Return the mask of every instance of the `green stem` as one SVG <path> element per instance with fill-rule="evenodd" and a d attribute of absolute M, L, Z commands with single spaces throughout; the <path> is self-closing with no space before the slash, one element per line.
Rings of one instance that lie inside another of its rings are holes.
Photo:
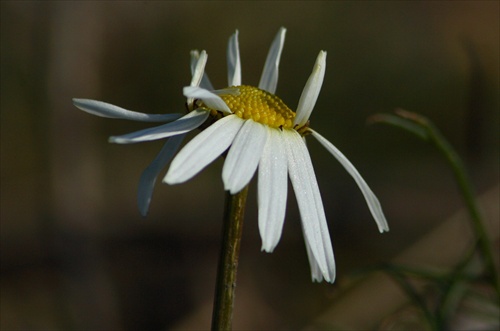
<path fill-rule="evenodd" d="M 472 186 L 464 166 L 461 160 L 453 148 L 434 125 L 426 118 L 418 114 L 397 108 L 396 112 L 397 116 L 390 114 L 380 114 L 372 116 L 369 120 L 370 123 L 384 123 L 392 125 L 408 130 L 423 139 L 432 142 L 445 157 L 451 167 L 471 218 L 471 223 L 478 247 L 485 264 L 485 266 L 497 295 L 497 298 L 500 302 L 500 282 L 499 273 L 495 264 L 492 245 L 486 227 L 479 211 Z"/>
<path fill-rule="evenodd" d="M 222 234 L 222 242 L 219 260 L 216 283 L 212 320 L 212 330 L 232 330 L 232 315 L 234 303 L 238 260 L 243 226 L 244 212 L 248 188 L 248 186 L 239 192 L 233 195 L 226 191 L 226 198 Z"/>
<path fill-rule="evenodd" d="M 473 189 L 464 166 L 459 156 L 433 123 L 424 117 L 414 113 L 399 109 L 395 112 L 403 118 L 407 119 L 425 129 L 425 132 L 417 130 L 413 127 L 407 127 L 405 128 L 432 142 L 445 157 L 452 169 L 462 195 L 464 199 L 471 218 L 472 227 L 480 250 L 493 285 L 496 291 L 498 299 L 500 300 L 500 280 L 497 268 L 494 262 L 493 250 L 490 239 L 477 205 Z M 388 123 L 401 126 L 400 123 L 395 122 L 393 118 L 382 117 L 382 122 L 386 119 Z M 381 121 L 381 119 L 374 119 L 377 121 Z"/>
<path fill-rule="evenodd" d="M 389 265 L 385 266 L 385 270 L 396 282 L 412 301 L 422 312 L 423 316 L 430 326 L 431 330 L 436 331 L 440 330 L 439 324 L 437 319 L 429 308 L 425 301 L 425 299 L 406 278 L 401 272 Z"/>
<path fill-rule="evenodd" d="M 493 250 L 489 236 L 479 211 L 470 181 L 466 174 L 465 168 L 461 160 L 450 144 L 432 124 L 428 122 L 427 127 L 431 139 L 438 149 L 442 152 L 452 169 L 470 215 L 472 226 L 482 254 L 485 261 L 486 267 L 489 272 L 498 297 L 500 300 L 500 280 L 497 269 L 494 262 Z"/>

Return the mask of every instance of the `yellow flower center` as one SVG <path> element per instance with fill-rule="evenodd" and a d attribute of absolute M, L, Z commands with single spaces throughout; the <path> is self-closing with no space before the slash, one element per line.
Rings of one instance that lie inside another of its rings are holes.
<path fill-rule="evenodd" d="M 239 93 L 229 94 L 224 94 L 220 96 L 235 115 L 243 119 L 251 119 L 257 122 L 276 128 L 281 128 L 292 129 L 295 112 L 289 109 L 281 99 L 273 94 L 255 87 L 242 85 L 228 88 L 229 89 L 237 89 Z"/>

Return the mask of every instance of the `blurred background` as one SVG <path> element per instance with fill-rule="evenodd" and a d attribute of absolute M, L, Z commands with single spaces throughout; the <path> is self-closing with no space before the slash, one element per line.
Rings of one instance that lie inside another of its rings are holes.
<path fill-rule="evenodd" d="M 389 1 L 199 2 L 1 1 L 1 329 L 135 330 L 204 329 L 209 327 L 224 200 L 220 159 L 186 184 L 173 186 L 157 183 L 148 217 L 141 217 L 135 204 L 139 176 L 161 148 L 162 141 L 123 146 L 106 143 L 108 136 L 132 132 L 150 125 L 95 117 L 75 109 L 71 97 L 99 99 L 132 110 L 150 113 L 184 112 L 182 87 L 190 83 L 189 50 L 206 50 L 209 56 L 206 70 L 215 86 L 222 89 L 226 83 L 226 47 L 229 36 L 238 28 L 244 84 L 257 85 L 271 41 L 281 26 L 288 28 L 276 94 L 294 109 L 320 49 L 328 52 L 325 82 L 311 119 L 311 126 L 335 144 L 356 166 L 381 201 L 392 230 L 380 235 L 356 184 L 333 157 L 313 140 L 309 142 L 336 255 L 338 281 L 334 284 L 312 284 L 295 198 L 290 189 L 285 227 L 280 243 L 273 254 L 260 253 L 255 182 L 250 189 L 241 251 L 234 325 L 241 329 L 294 329 L 306 326 L 331 304 L 336 290 L 353 271 L 388 260 L 425 235 L 463 205 L 452 176 L 443 159 L 430 145 L 394 127 L 365 124 L 369 115 L 392 112 L 397 106 L 430 117 L 464 158 L 478 195 L 499 186 L 499 1 Z M 379 298 L 366 296 L 375 306 Z"/>

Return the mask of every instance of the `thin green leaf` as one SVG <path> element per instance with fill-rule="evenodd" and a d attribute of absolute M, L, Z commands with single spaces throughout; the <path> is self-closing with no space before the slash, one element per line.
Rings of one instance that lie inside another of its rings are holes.
<path fill-rule="evenodd" d="M 413 122 L 405 118 L 400 117 L 392 114 L 377 114 L 368 118 L 368 124 L 372 124 L 379 123 L 386 124 L 401 128 L 410 132 L 414 134 L 420 138 L 427 141 L 429 140 L 429 135 L 426 129 L 420 125 Z"/>

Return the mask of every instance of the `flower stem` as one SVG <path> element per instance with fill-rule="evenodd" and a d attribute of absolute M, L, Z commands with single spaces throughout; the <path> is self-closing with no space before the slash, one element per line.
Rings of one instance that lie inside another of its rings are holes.
<path fill-rule="evenodd" d="M 232 315 L 234 303 L 238 262 L 239 253 L 242 234 L 244 214 L 248 189 L 247 185 L 243 190 L 233 195 L 228 192 L 226 194 L 225 208 L 222 233 L 222 242 L 217 273 L 216 285 L 212 319 L 212 330 L 232 330 Z"/>

